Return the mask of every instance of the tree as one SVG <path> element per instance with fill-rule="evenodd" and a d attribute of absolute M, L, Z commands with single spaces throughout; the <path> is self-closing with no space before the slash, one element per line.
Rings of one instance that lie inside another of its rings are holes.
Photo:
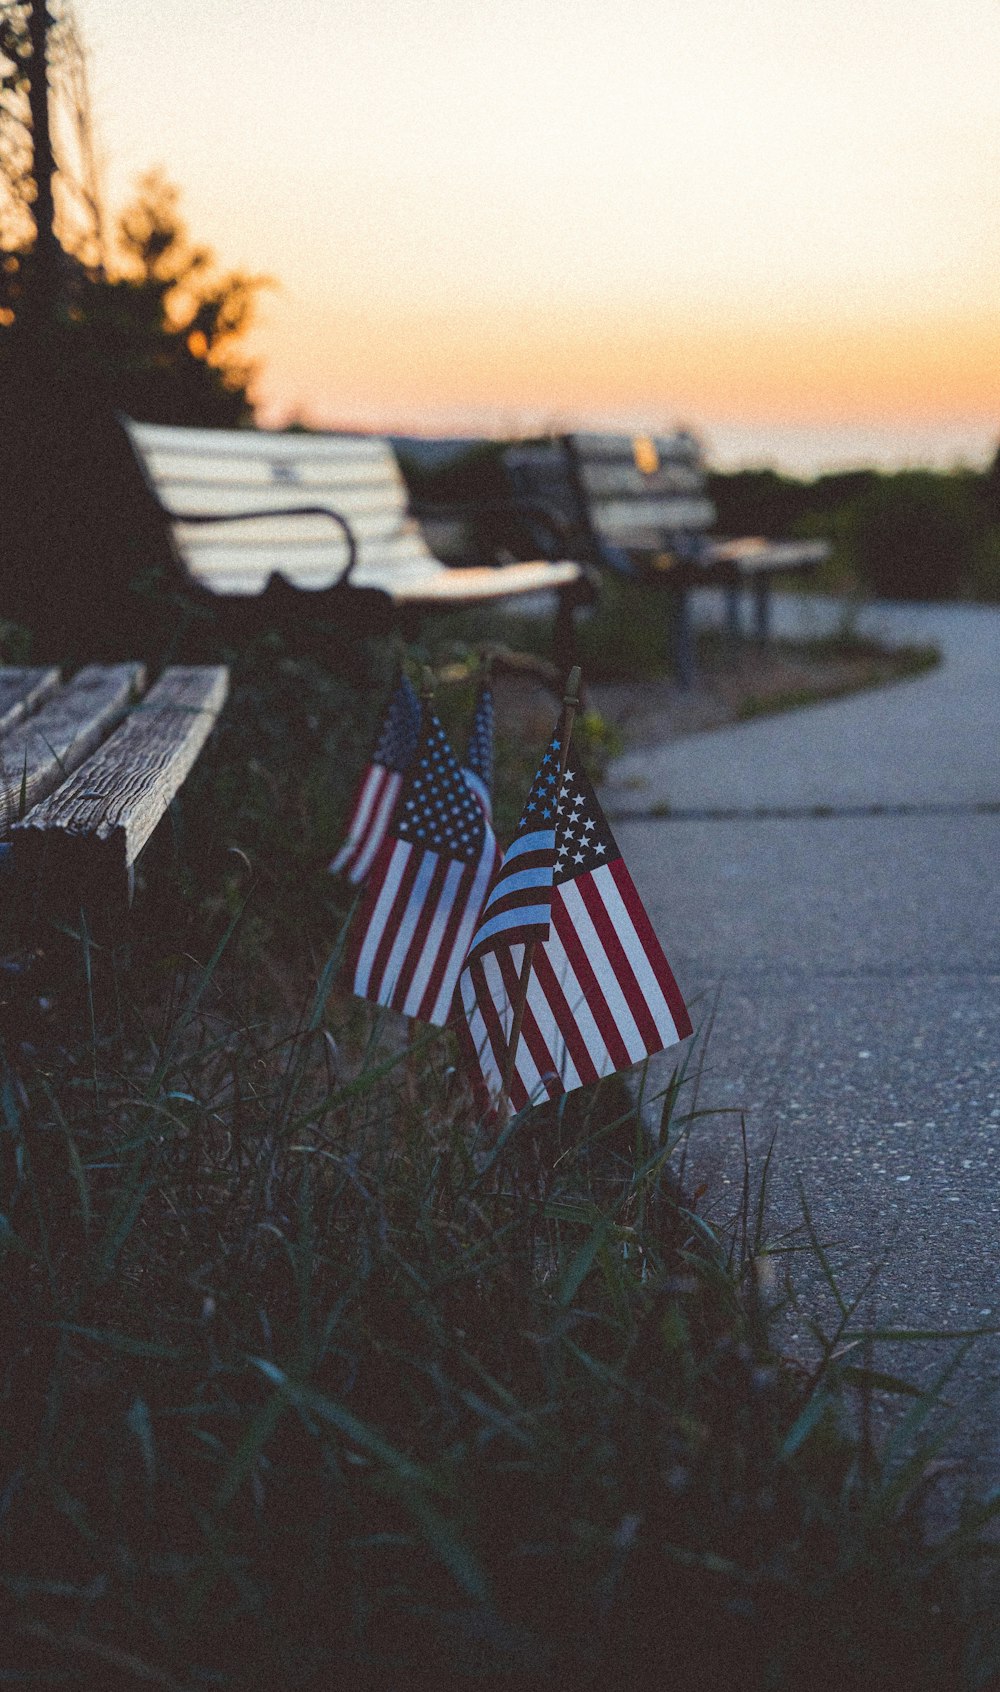
<path fill-rule="evenodd" d="M 17 354 L 50 365 L 57 346 L 60 364 L 75 364 L 86 383 L 103 382 L 110 406 L 146 420 L 232 425 L 250 421 L 249 384 L 255 372 L 236 345 L 249 326 L 263 279 L 238 272 L 218 274 L 211 249 L 193 244 L 178 209 L 179 193 L 157 170 L 144 177 L 109 243 L 98 170 L 85 53 L 69 0 L 54 0 L 51 15 L 42 0 L 0 0 L 0 366 Z"/>
<path fill-rule="evenodd" d="M 66 662 L 87 656 L 156 654 L 165 623 L 157 624 L 140 584 L 154 574 L 169 580 L 173 559 L 169 539 L 115 414 L 122 410 L 140 419 L 229 426 L 249 421 L 252 368 L 238 351 L 263 279 L 217 272 L 211 250 L 193 244 L 178 210 L 178 192 L 157 172 L 146 177 L 109 238 L 98 179 L 84 55 L 68 1 L 0 0 L 0 458 L 4 480 L 4 544 L 0 570 L 0 617 L 31 629 L 37 654 Z M 167 625 L 174 614 L 160 596 Z"/>
<path fill-rule="evenodd" d="M 35 306 L 43 323 L 51 325 L 65 296 L 69 279 L 68 255 L 92 270 L 103 267 L 103 217 L 89 94 L 86 55 L 69 0 L 54 0 L 51 12 L 41 0 L 0 0 L 0 252 L 0 323 L 12 323 L 17 312 Z"/>
<path fill-rule="evenodd" d="M 266 280 L 239 272 L 218 274 L 211 249 L 193 244 L 179 212 L 179 193 L 160 172 L 152 171 L 141 179 L 136 196 L 118 221 L 113 274 L 88 278 L 77 305 L 79 325 L 86 333 L 116 408 L 140 420 L 230 426 L 248 422 L 252 414 L 248 390 L 255 368 L 242 355 L 238 344 L 251 322 L 257 297 Z"/>

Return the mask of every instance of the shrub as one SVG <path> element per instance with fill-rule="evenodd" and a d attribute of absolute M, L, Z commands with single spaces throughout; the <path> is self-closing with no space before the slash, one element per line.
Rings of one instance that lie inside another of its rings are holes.
<path fill-rule="evenodd" d="M 982 534 L 982 520 L 972 478 L 962 474 L 943 476 L 921 471 L 909 471 L 881 479 L 862 502 L 858 510 L 855 534 L 856 559 L 863 579 L 878 596 L 899 599 L 937 600 L 957 597 L 972 569 Z"/>

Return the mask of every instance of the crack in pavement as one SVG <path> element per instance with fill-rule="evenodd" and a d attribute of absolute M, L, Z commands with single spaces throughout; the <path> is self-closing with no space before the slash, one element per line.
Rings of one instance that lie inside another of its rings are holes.
<path fill-rule="evenodd" d="M 657 805 L 644 809 L 605 809 L 609 823 L 715 821 L 814 820 L 949 816 L 1000 815 L 1000 800 L 944 803 L 874 803 L 862 805 L 823 805 L 736 807 L 676 807 Z"/>

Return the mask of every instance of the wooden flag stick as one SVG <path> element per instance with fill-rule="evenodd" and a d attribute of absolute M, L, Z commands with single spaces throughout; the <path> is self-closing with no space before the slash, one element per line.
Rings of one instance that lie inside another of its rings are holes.
<path fill-rule="evenodd" d="M 505 1056 L 502 1086 L 497 1108 L 501 1126 L 505 1125 L 510 1113 L 509 1095 L 516 1064 L 516 1056 L 526 1010 L 528 990 L 536 943 L 533 939 L 526 942 L 522 964 L 514 999 L 511 1033 Z M 574 665 L 567 680 L 561 724 L 559 783 L 565 775 L 575 716 L 579 705 L 581 668 Z"/>

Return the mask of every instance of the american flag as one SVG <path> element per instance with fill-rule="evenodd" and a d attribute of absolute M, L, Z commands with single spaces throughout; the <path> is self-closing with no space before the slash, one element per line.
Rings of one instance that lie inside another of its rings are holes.
<path fill-rule="evenodd" d="M 512 843 L 505 854 L 484 905 L 480 924 L 472 940 L 467 963 L 487 952 L 531 939 L 545 939 L 549 933 L 550 907 L 556 852 L 556 813 L 561 741 L 558 730 L 544 755 L 533 782 Z"/>
<path fill-rule="evenodd" d="M 494 702 L 492 690 L 485 682 L 479 691 L 468 741 L 462 771 L 468 784 L 480 803 L 487 820 L 492 822 L 492 800 L 494 769 Z"/>
<path fill-rule="evenodd" d="M 572 1090 L 627 1067 L 686 1037 L 692 1030 L 689 1014 L 590 782 L 571 760 L 563 777 L 545 791 L 556 795 L 553 862 L 547 926 L 539 913 L 520 926 L 517 919 L 486 934 L 490 915 L 499 902 L 490 897 L 461 982 L 464 1031 L 474 1053 L 480 1101 L 485 1111 L 494 1108 L 502 1090 L 525 947 L 544 926 L 534 942 L 524 1017 L 508 1094 L 514 1110 Z M 537 891 L 524 889 L 521 910 L 527 918 Z M 496 882 L 503 887 L 509 852 Z M 513 905 L 497 915 L 512 916 Z"/>
<path fill-rule="evenodd" d="M 330 872 L 344 875 L 355 886 L 363 882 L 385 837 L 402 786 L 403 778 L 416 753 L 420 729 L 421 708 L 419 698 L 404 674 L 394 691 L 371 759 L 359 783 L 345 841 L 329 866 Z"/>
<path fill-rule="evenodd" d="M 368 878 L 354 948 L 354 990 L 359 996 L 441 1027 L 448 1020 L 456 987 L 500 853 L 491 827 L 469 788 L 435 713 L 427 706 L 416 755 L 404 782 L 394 818 L 377 852 Z"/>

